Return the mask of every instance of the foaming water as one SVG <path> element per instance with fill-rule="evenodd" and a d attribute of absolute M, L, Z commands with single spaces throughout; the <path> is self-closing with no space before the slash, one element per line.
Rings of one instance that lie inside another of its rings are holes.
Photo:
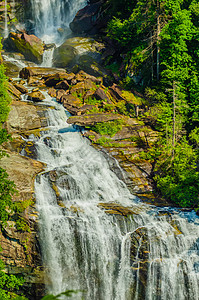
<path fill-rule="evenodd" d="M 68 29 L 70 23 L 77 12 L 80 9 L 85 5 L 86 5 L 87 1 L 83 0 L 41 0 L 31 0 L 32 10 L 34 25 L 35 34 L 47 43 L 55 42 L 56 43 L 60 41 L 60 36 L 58 30 L 60 28 L 64 29 Z"/>
<path fill-rule="evenodd" d="M 68 289 L 80 290 L 84 292 L 74 295 L 72 299 L 81 300 L 83 294 L 84 300 L 160 300 L 179 300 L 198 299 L 199 269 L 199 220 L 194 212 L 183 212 L 177 209 L 166 208 L 162 209 L 142 204 L 137 198 L 131 195 L 124 183 L 109 169 L 108 163 L 102 154 L 93 148 L 87 140 L 82 137 L 78 129 L 66 123 L 67 114 L 63 107 L 47 98 L 45 104 L 50 106 L 47 110 L 46 115 L 48 126 L 39 137 L 30 136 L 29 139 L 35 144 L 38 160 L 47 163 L 46 171 L 37 176 L 35 183 L 35 192 L 40 219 L 40 237 L 44 262 L 46 269 L 46 285 L 49 293 L 57 294 Z M 126 217 L 118 210 L 113 211 L 115 206 L 129 209 L 133 212 L 131 216 Z"/>

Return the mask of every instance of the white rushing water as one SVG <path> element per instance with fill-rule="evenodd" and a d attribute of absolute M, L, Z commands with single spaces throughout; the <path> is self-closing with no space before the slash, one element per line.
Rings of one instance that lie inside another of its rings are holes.
<path fill-rule="evenodd" d="M 41 0 L 31 0 L 32 9 L 32 13 L 33 17 L 35 34 L 47 43 L 55 43 L 61 39 L 57 30 L 61 28 L 64 29 L 68 28 L 70 23 L 79 9 L 80 9 L 85 5 L 87 1 L 83 0 Z"/>
<path fill-rule="evenodd" d="M 47 163 L 46 171 L 37 176 L 35 183 L 35 192 L 40 219 L 40 237 L 44 263 L 47 271 L 46 280 L 47 292 L 57 294 L 68 289 L 80 290 L 84 292 L 74 295 L 72 299 L 82 299 L 82 293 L 85 300 L 173 300 L 198 299 L 199 275 L 199 220 L 194 212 L 185 212 L 175 209 L 164 208 L 160 209 L 142 204 L 130 193 L 123 182 L 110 170 L 109 165 L 103 155 L 92 147 L 87 140 L 83 138 L 76 128 L 66 123 L 67 117 L 66 112 L 62 106 L 52 101 L 48 96 L 46 102 L 49 107 L 46 113 L 49 127 L 41 131 L 41 137 L 30 136 L 28 140 L 35 143 L 38 160 Z M 100 207 L 99 203 L 106 205 L 113 203 L 129 208 L 136 213 L 128 217 L 117 215 L 108 214 Z"/>
<path fill-rule="evenodd" d="M 27 141 L 32 141 L 35 147 L 35 152 L 38 160 L 46 163 L 46 170 L 37 176 L 35 183 L 35 192 L 36 202 L 39 213 L 40 240 L 44 265 L 46 272 L 46 285 L 47 293 L 57 294 L 69 290 L 82 290 L 70 299 L 79 300 L 115 300 L 194 300 L 199 298 L 199 219 L 194 212 L 185 212 L 172 208 L 158 208 L 141 203 L 135 196 L 131 195 L 125 184 L 121 181 L 111 169 L 103 154 L 93 148 L 87 140 L 83 138 L 77 128 L 67 124 L 67 114 L 64 108 L 45 94 L 46 115 L 48 126 L 42 129 L 39 136 L 30 135 Z M 65 29 L 76 13 L 87 2 L 83 0 L 31 0 L 35 29 L 35 33 L 47 43 L 52 42 L 57 42 L 59 36 L 57 32 L 59 28 Z M 45 52 L 42 66 L 50 66 L 53 50 Z M 131 210 L 132 216 L 123 216 L 121 212 L 125 208 Z M 119 206 L 117 214 L 112 213 L 118 209 L 114 206 Z M 23 149 L 22 156 L 26 153 Z"/>

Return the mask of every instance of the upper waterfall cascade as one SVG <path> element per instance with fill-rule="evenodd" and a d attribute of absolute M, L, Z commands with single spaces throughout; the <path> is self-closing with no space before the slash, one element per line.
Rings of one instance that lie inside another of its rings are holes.
<path fill-rule="evenodd" d="M 58 30 L 61 28 L 65 28 L 69 27 L 69 23 L 71 22 L 77 11 L 85 5 L 87 1 L 83 0 L 41 0 L 31 0 L 32 12 L 34 27 L 35 34 L 42 39 L 47 43 L 55 42 L 58 38 Z"/>

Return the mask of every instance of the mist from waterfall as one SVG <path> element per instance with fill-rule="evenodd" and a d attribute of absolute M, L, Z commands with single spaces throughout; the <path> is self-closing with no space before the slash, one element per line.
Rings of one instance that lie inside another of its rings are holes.
<path fill-rule="evenodd" d="M 35 34 L 47 43 L 56 42 L 60 40 L 60 34 L 64 30 L 70 32 L 69 28 L 69 24 L 79 9 L 80 9 L 86 5 L 87 1 L 83 0 L 41 0 L 31 0 L 32 12 L 33 23 L 33 27 Z"/>

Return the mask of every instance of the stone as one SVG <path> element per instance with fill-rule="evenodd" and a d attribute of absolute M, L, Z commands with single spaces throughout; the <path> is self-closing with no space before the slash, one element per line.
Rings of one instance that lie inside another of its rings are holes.
<path fill-rule="evenodd" d="M 39 102 L 45 99 L 45 96 L 39 91 L 34 91 L 28 94 L 28 100 L 31 100 L 35 102 Z"/>
<path fill-rule="evenodd" d="M 18 194 L 14 195 L 14 199 L 17 200 L 25 200 L 33 197 L 34 192 L 33 185 L 33 178 L 40 172 L 44 169 L 44 164 L 26 157 L 24 157 L 19 154 L 12 152 L 7 151 L 8 155 L 10 156 L 5 156 L 1 159 L 0 164 L 1 168 L 6 168 L 6 172 L 8 173 L 9 177 L 9 179 L 14 181 L 16 185 L 16 187 L 19 193 Z"/>
<path fill-rule="evenodd" d="M 56 93 L 56 99 L 59 103 L 62 96 L 67 94 L 67 92 L 65 90 L 61 89 L 59 90 L 57 90 Z"/>
<path fill-rule="evenodd" d="M 9 133 L 20 132 L 28 131 L 29 130 L 38 129 L 42 127 L 42 123 L 41 118 L 38 113 L 38 108 L 37 108 L 33 105 L 19 101 L 17 102 L 13 102 L 10 110 L 8 118 L 6 122 L 6 127 Z"/>
<path fill-rule="evenodd" d="M 116 203 L 99 203 L 98 206 L 99 207 L 105 210 L 106 213 L 109 214 L 121 215 L 126 217 L 132 215 L 139 215 L 144 210 L 142 206 L 138 207 L 140 206 L 130 207 L 126 207 Z"/>
<path fill-rule="evenodd" d="M 59 89 L 68 90 L 69 86 L 68 82 L 65 80 L 58 82 L 55 87 L 57 89 Z"/>
<path fill-rule="evenodd" d="M 32 61 L 38 64 L 42 63 L 44 48 L 44 44 L 39 38 L 34 35 L 28 35 L 25 33 L 20 34 L 12 32 L 10 32 L 9 37 L 5 40 L 4 44 L 4 47 L 9 51 L 11 50 L 16 51 L 22 53 L 27 60 Z"/>
<path fill-rule="evenodd" d="M 82 80 L 81 82 L 79 82 L 70 89 L 70 93 L 73 95 L 76 94 L 74 95 L 79 95 L 79 94 L 83 95 L 85 90 L 85 84 Z"/>
<path fill-rule="evenodd" d="M 85 79 L 89 79 L 97 85 L 100 85 L 102 82 L 102 77 L 96 77 L 88 74 L 82 70 L 80 70 L 76 75 L 76 79 L 79 81 L 83 81 Z"/>
<path fill-rule="evenodd" d="M 5 67 L 5 74 L 6 76 L 15 78 L 18 77 L 19 71 L 20 71 L 20 67 L 15 64 L 15 63 L 9 61 L 5 61 L 4 59 L 3 63 Z"/>
<path fill-rule="evenodd" d="M 28 89 L 25 87 L 24 86 L 24 85 L 18 83 L 14 83 L 15 88 L 19 90 L 22 94 L 24 94 L 28 93 Z"/>
<path fill-rule="evenodd" d="M 12 82 L 8 82 L 8 91 L 11 96 L 12 99 L 16 100 L 20 100 L 21 96 L 22 93 L 19 91 L 20 90 L 16 88 Z"/>
<path fill-rule="evenodd" d="M 86 104 L 84 105 L 80 108 L 79 107 L 79 111 L 80 115 L 84 114 L 89 111 L 96 107 L 97 106 L 93 105 Z"/>
<path fill-rule="evenodd" d="M 106 69 L 101 66 L 96 60 L 95 58 L 94 58 L 88 54 L 85 54 L 80 56 L 77 62 L 77 67 L 78 65 L 79 70 L 82 70 L 92 76 L 97 77 L 103 77 L 107 75 L 108 74 Z"/>
<path fill-rule="evenodd" d="M 56 89 L 52 87 L 48 89 L 48 93 L 52 98 L 56 98 Z"/>
<path fill-rule="evenodd" d="M 39 77 L 32 76 L 28 78 L 27 81 L 28 85 L 40 87 L 44 87 L 45 86 L 44 81 L 44 80 L 39 79 Z"/>
<path fill-rule="evenodd" d="M 53 56 L 53 66 L 58 68 L 61 67 L 66 68 L 70 66 L 74 61 L 75 58 L 77 54 L 77 52 L 75 48 L 69 45 L 68 46 L 67 40 L 65 43 L 55 49 Z"/>
<path fill-rule="evenodd" d="M 64 73 L 67 72 L 63 69 L 60 69 L 44 67 L 26 67 L 22 69 L 19 74 L 20 78 L 27 79 L 30 77 L 35 76 L 39 78 L 43 78 L 41 77 L 46 76 L 54 74 L 58 72 Z"/>
<path fill-rule="evenodd" d="M 125 99 L 122 94 L 122 88 L 119 86 L 115 84 L 113 84 L 110 88 L 109 86 L 109 91 L 111 95 L 117 102 L 121 100 L 125 100 Z"/>
<path fill-rule="evenodd" d="M 106 93 L 104 89 L 101 87 L 97 88 L 97 89 L 94 94 L 94 97 L 98 100 L 103 100 L 109 104 L 113 104 L 113 103 L 110 98 L 108 94 L 109 93 Z"/>
<path fill-rule="evenodd" d="M 58 84 L 60 83 L 60 85 L 62 81 L 66 81 L 65 85 L 67 85 L 67 89 L 68 89 L 68 85 L 69 86 L 67 82 L 68 82 L 68 77 L 70 81 L 72 76 L 71 74 L 68 74 L 64 72 L 58 72 L 60 73 L 55 73 L 48 76 L 48 75 L 43 77 L 45 81 L 45 85 L 49 87 L 54 87 Z"/>
<path fill-rule="evenodd" d="M 63 95 L 60 100 L 60 101 L 63 105 L 69 112 L 73 114 L 77 114 L 78 111 L 81 106 L 81 102 L 80 99 L 70 94 L 71 95 Z"/>
<path fill-rule="evenodd" d="M 92 126 L 96 124 L 97 123 L 107 122 L 120 119 L 121 117 L 115 114 L 97 113 L 96 114 L 92 114 L 80 116 L 76 117 L 77 116 L 70 117 L 67 121 L 67 123 L 72 124 L 74 124 L 82 126 Z"/>

